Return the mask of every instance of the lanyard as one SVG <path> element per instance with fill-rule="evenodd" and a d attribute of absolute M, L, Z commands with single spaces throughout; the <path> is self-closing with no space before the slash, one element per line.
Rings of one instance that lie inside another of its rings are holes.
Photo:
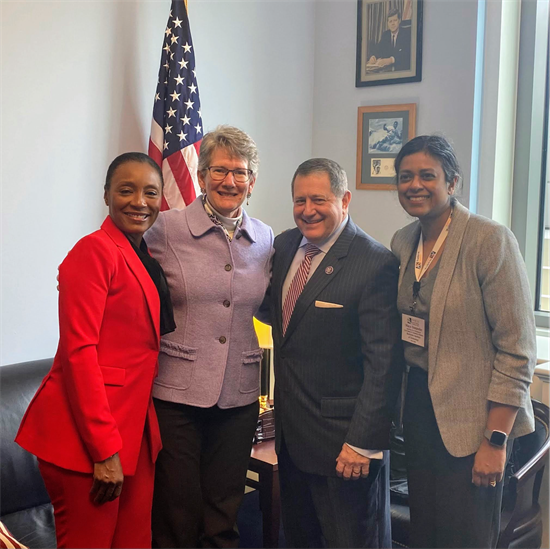
<path fill-rule="evenodd" d="M 436 257 L 448 235 L 449 227 L 452 219 L 453 211 L 452 209 L 451 212 L 434 246 L 428 257 L 426 263 L 422 267 L 423 257 L 423 236 L 421 231 L 415 260 L 415 281 L 413 284 L 413 304 L 410 308 L 413 313 L 416 305 L 416 299 L 418 296 L 420 289 L 420 281 Z"/>

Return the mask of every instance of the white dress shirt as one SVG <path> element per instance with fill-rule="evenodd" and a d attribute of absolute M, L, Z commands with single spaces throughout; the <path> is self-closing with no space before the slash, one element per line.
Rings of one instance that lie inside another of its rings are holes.
<path fill-rule="evenodd" d="M 346 216 L 342 222 L 324 242 L 315 244 L 321 251 L 312 258 L 310 269 L 307 280 L 309 281 L 311 277 L 322 261 L 332 246 L 337 240 L 343 231 L 348 221 L 349 216 Z M 304 237 L 303 237 L 289 269 L 282 288 L 282 299 L 281 303 L 284 304 L 287 295 L 292 281 L 301 264 L 305 257 L 305 246 L 310 242 Z M 348 446 L 360 454 L 371 459 L 383 459 L 383 452 L 380 450 L 372 450 L 362 449 L 348 444 Z"/>

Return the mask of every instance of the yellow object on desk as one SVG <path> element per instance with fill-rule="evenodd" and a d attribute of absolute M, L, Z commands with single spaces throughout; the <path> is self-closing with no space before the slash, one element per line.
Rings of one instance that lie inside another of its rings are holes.
<path fill-rule="evenodd" d="M 264 349 L 273 349 L 272 331 L 270 326 L 261 322 L 254 317 L 254 325 L 255 329 L 258 339 L 260 347 Z"/>
<path fill-rule="evenodd" d="M 259 344 L 259 345 L 264 351 L 264 355 L 261 363 L 260 386 L 260 413 L 269 409 L 268 400 L 271 372 L 271 368 L 273 344 L 271 327 L 268 325 L 261 322 L 254 318 L 254 324 Z"/>

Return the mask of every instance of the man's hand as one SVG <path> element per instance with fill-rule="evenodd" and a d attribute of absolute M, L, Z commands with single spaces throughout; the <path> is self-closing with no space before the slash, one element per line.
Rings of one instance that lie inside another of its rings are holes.
<path fill-rule="evenodd" d="M 100 505 L 113 500 L 120 496 L 124 479 L 123 471 L 118 453 L 101 462 L 94 463 L 93 484 L 90 493 L 93 497 L 95 493 L 94 503 Z"/>
<path fill-rule="evenodd" d="M 337 475 L 344 478 L 344 480 L 357 480 L 360 478 L 365 478 L 368 476 L 369 472 L 370 459 L 358 453 L 346 444 L 344 444 L 340 453 L 336 460 L 337 463 L 336 468 Z"/>
<path fill-rule="evenodd" d="M 501 448 L 491 445 L 485 438 L 479 448 L 475 456 L 474 465 L 472 471 L 472 482 L 479 487 L 481 486 L 486 487 L 490 486 L 494 487 L 496 483 L 502 480 L 506 463 L 506 447 L 504 446 Z"/>

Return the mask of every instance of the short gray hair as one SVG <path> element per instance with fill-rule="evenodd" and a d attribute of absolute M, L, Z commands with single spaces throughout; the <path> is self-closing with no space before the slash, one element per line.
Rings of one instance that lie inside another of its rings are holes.
<path fill-rule="evenodd" d="M 294 183 L 297 176 L 306 176 L 315 173 L 326 173 L 329 177 L 331 190 L 336 197 L 342 198 L 348 189 L 347 176 L 343 168 L 335 161 L 325 158 L 313 158 L 304 162 L 299 166 L 294 174 L 291 185 L 292 194 L 294 197 Z"/>
<path fill-rule="evenodd" d="M 235 127 L 227 125 L 220 125 L 214 130 L 205 134 L 201 142 L 198 166 L 198 171 L 203 172 L 209 167 L 214 152 L 218 149 L 223 149 L 232 157 L 238 158 L 247 161 L 248 167 L 256 177 L 258 171 L 259 161 L 257 146 L 250 136 L 241 130 Z"/>

